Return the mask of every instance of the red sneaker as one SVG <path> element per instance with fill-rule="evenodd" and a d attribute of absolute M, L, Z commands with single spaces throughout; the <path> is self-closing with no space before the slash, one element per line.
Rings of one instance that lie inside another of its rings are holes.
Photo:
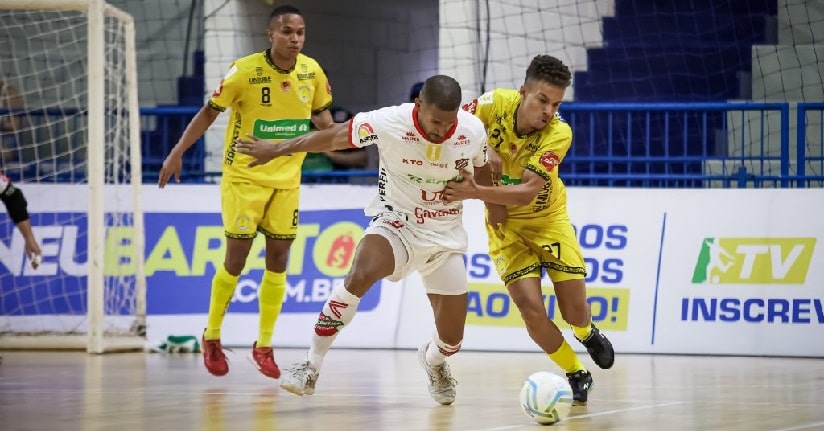
<path fill-rule="evenodd" d="M 250 361 L 254 364 L 259 371 L 266 376 L 275 379 L 280 378 L 281 372 L 274 360 L 273 351 L 272 347 L 256 347 L 256 341 L 253 345 Z"/>
<path fill-rule="evenodd" d="M 221 341 L 219 340 L 207 340 L 202 337 L 202 348 L 204 364 L 209 373 L 215 376 L 223 376 L 229 373 L 229 368 L 227 360 L 222 348 Z"/>

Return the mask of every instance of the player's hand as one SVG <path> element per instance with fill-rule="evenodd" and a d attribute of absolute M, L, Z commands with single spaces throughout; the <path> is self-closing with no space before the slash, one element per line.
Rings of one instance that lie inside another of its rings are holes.
<path fill-rule="evenodd" d="M 496 151 L 490 147 L 487 150 L 488 154 L 487 155 L 488 159 L 487 163 L 490 169 L 492 180 L 492 185 L 498 185 L 501 179 L 502 173 L 502 162 L 500 157 Z"/>
<path fill-rule="evenodd" d="M 235 150 L 239 153 L 253 157 L 255 159 L 247 166 L 252 167 L 265 164 L 277 157 L 282 155 L 277 149 L 278 145 L 275 145 L 270 141 L 258 138 L 248 133 L 247 139 L 235 138 Z"/>
<path fill-rule="evenodd" d="M 159 188 L 164 188 L 171 177 L 174 176 L 176 184 L 180 182 L 180 174 L 182 170 L 182 156 L 173 150 L 166 158 L 163 163 L 159 175 L 158 184 Z"/>
<path fill-rule="evenodd" d="M 463 169 L 460 174 L 461 178 L 460 180 L 450 180 L 446 185 L 444 192 L 444 200 L 448 202 L 453 202 L 477 198 L 478 186 L 473 175 L 470 171 Z"/>
<path fill-rule="evenodd" d="M 487 223 L 497 231 L 505 224 L 508 218 L 508 211 L 505 205 L 486 203 L 487 213 Z"/>
<path fill-rule="evenodd" d="M 37 269 L 41 262 L 41 257 L 42 255 L 40 247 L 36 240 L 30 239 L 32 240 L 26 240 L 25 245 L 25 249 L 31 263 L 32 269 Z"/>

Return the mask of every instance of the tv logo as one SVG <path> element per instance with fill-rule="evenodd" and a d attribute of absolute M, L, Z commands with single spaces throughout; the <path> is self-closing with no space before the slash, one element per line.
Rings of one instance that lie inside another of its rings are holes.
<path fill-rule="evenodd" d="M 817 238 L 705 238 L 702 242 L 691 283 L 700 284 L 708 283 L 715 284 L 804 284 Z"/>

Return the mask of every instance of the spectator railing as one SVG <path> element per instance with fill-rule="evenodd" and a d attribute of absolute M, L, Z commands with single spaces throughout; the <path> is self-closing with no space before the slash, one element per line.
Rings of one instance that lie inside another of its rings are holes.
<path fill-rule="evenodd" d="M 568 103 L 561 106 L 561 115 L 573 130 L 573 144 L 561 166 L 561 175 L 567 185 L 621 187 L 822 187 L 824 183 L 824 103 L 682 103 L 596 104 Z M 82 135 L 72 137 L 70 130 L 85 121 L 85 113 L 77 110 L 42 109 L 23 111 L 33 123 L 44 126 L 35 128 L 40 140 L 58 136 L 67 151 L 51 159 L 41 159 L 15 165 L 24 167 L 7 173 L 31 180 L 69 182 L 83 181 L 76 173 L 70 176 L 46 175 L 42 173 L 60 171 L 59 166 L 44 165 L 83 162 L 69 149 L 83 147 L 71 140 L 82 139 Z M 141 109 L 141 130 L 144 182 L 154 182 L 165 158 L 199 107 L 155 107 Z M 182 181 L 195 183 L 215 180 L 220 173 L 205 170 L 206 149 L 202 139 L 185 154 Z M 374 181 L 378 172 L 371 170 L 304 172 L 304 183 L 360 183 Z M 10 113 L 0 109 L 0 116 Z M 5 146 L 14 140 L 4 139 Z"/>

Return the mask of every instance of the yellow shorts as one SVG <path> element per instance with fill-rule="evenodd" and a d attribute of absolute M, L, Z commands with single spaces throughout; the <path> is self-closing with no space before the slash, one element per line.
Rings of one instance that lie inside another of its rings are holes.
<path fill-rule="evenodd" d="M 510 220 L 499 231 L 487 226 L 487 231 L 489 238 L 489 253 L 504 284 L 508 285 L 517 280 L 526 278 L 541 277 L 542 268 L 546 269 L 548 275 L 553 283 L 575 279 L 585 279 L 586 269 L 582 253 L 570 221 L 550 222 L 540 227 L 526 226 L 516 221 Z"/>
<path fill-rule="evenodd" d="M 299 212 L 299 189 L 274 189 L 249 182 L 223 180 L 221 184 L 222 219 L 226 237 L 231 238 L 254 238 L 258 231 L 264 234 L 267 238 L 288 240 L 296 238 Z"/>

